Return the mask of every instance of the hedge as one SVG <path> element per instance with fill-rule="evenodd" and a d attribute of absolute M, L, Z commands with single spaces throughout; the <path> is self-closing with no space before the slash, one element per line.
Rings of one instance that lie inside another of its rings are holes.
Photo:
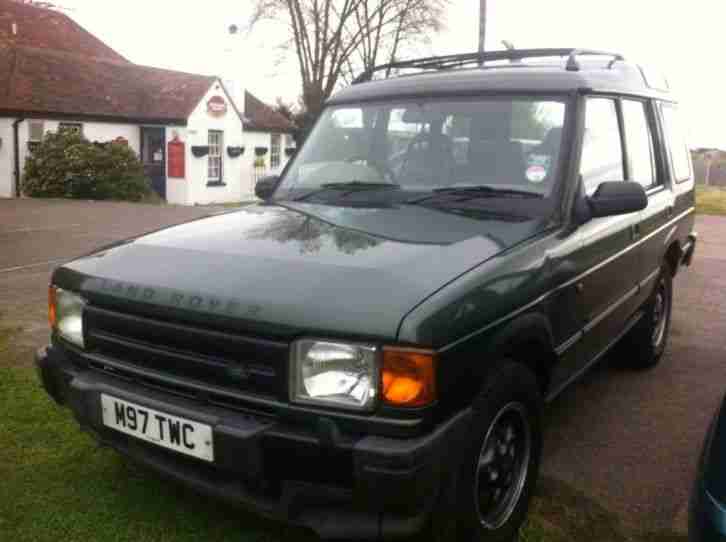
<path fill-rule="evenodd" d="M 47 132 L 38 146 L 33 150 L 26 160 L 23 184 L 23 192 L 30 197 L 59 197 L 85 199 L 140 201 L 151 194 L 150 181 L 145 177 L 142 163 L 132 149 L 125 144 L 116 142 L 100 143 L 92 143 L 74 129 L 63 129 L 57 132 Z"/>

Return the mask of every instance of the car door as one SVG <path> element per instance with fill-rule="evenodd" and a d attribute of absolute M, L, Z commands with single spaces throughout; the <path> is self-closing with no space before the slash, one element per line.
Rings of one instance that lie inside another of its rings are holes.
<path fill-rule="evenodd" d="M 640 213 L 636 213 L 592 219 L 580 226 L 581 247 L 578 252 L 578 266 L 583 270 L 576 285 L 579 292 L 579 305 L 583 321 L 582 338 L 578 347 L 579 363 L 586 365 L 596 358 L 617 339 L 637 307 L 637 297 L 640 260 L 637 249 L 637 230 L 640 220 Z M 622 114 L 619 99 L 593 96 L 586 98 L 585 122 L 580 163 L 580 174 L 583 193 L 579 197 L 592 196 L 602 182 L 611 181 L 626 182 L 627 168 L 624 139 L 622 135 Z"/>
<path fill-rule="evenodd" d="M 652 290 L 652 284 L 658 273 L 668 238 L 674 232 L 668 232 L 667 228 L 660 229 L 673 218 L 675 198 L 669 180 L 665 149 L 656 143 L 660 138 L 655 136 L 659 133 L 658 112 L 654 103 L 648 100 L 625 99 L 621 101 L 627 160 L 626 166 L 627 178 L 642 185 L 648 196 L 648 205 L 640 214 L 640 221 L 636 228 L 639 284 L 638 305 L 644 302 Z"/>

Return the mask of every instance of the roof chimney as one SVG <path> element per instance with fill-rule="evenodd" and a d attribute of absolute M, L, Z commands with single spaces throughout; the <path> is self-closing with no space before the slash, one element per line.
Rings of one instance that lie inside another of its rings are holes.
<path fill-rule="evenodd" d="M 15 22 L 13 22 L 11 26 L 13 36 L 17 36 L 18 30 L 17 23 Z"/>

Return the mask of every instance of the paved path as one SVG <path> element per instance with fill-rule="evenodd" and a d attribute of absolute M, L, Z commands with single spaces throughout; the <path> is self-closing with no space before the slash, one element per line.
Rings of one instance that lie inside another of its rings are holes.
<path fill-rule="evenodd" d="M 646 373 L 612 369 L 604 363 L 559 397 L 548 411 L 544 471 L 581 489 L 630 523 L 648 529 L 684 527 L 686 502 L 705 428 L 726 387 L 726 217 L 698 217 L 697 226 L 701 237 L 694 265 L 676 278 L 674 319 L 670 346 L 659 367 Z M 36 200 L 0 200 L 0 310 L 4 323 L 15 322 L 22 327 L 16 345 L 24 352 L 21 359 L 29 361 L 34 348 L 47 342 L 46 305 L 47 285 L 53 265 L 105 243 L 208 214 L 216 209 L 205 208 Z"/>

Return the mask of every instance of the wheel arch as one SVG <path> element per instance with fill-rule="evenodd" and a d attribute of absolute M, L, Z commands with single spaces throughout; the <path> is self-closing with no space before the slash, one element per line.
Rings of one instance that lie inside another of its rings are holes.
<path fill-rule="evenodd" d="M 677 240 L 673 240 L 665 251 L 664 260 L 669 266 L 671 271 L 671 275 L 675 277 L 679 269 L 681 260 L 683 256 L 683 251 L 680 242 Z"/>
<path fill-rule="evenodd" d="M 543 396 L 546 395 L 550 382 L 552 369 L 557 359 L 553 339 L 551 326 L 547 318 L 542 313 L 532 312 L 520 316 L 508 323 L 493 336 L 486 351 L 487 355 L 499 359 L 505 358 L 527 366 L 535 374 Z"/>

